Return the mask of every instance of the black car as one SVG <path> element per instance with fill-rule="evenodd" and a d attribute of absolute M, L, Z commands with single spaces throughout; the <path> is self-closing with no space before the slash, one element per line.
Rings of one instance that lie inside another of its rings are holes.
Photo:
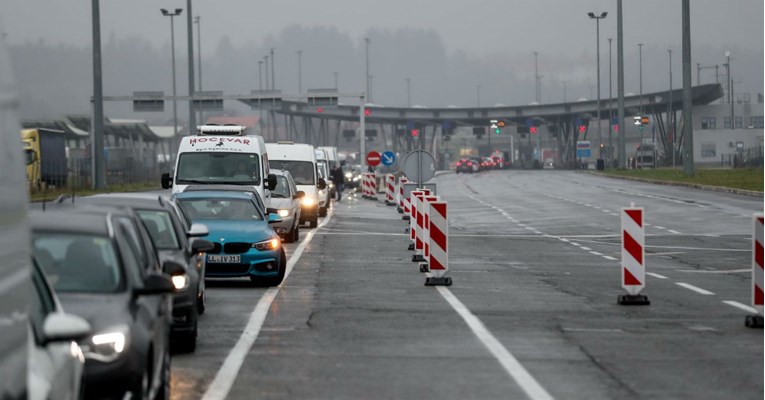
<path fill-rule="evenodd" d="M 183 266 L 168 260 L 161 267 L 149 235 L 134 212 L 125 208 L 79 207 L 55 207 L 54 210 L 31 212 L 30 219 L 33 231 L 32 244 L 34 257 L 45 271 L 66 310 L 85 319 L 91 325 L 93 334 L 79 342 L 85 356 L 85 397 L 92 399 L 120 399 L 124 398 L 153 399 L 168 399 L 170 388 L 170 333 L 173 284 L 169 276 L 184 270 Z"/>
<path fill-rule="evenodd" d="M 195 226 L 193 230 L 191 225 L 182 217 L 176 204 L 168 198 L 159 195 L 145 194 L 107 194 L 78 198 L 75 202 L 89 204 L 132 208 L 138 214 L 150 235 L 157 250 L 161 262 L 171 260 L 183 265 L 186 273 L 171 277 L 175 286 L 173 300 L 173 314 L 172 337 L 174 348 L 182 352 L 193 352 L 196 347 L 198 316 L 204 313 L 206 301 L 204 276 L 205 272 L 205 257 L 202 253 L 213 248 L 213 243 L 199 237 L 207 234 L 207 227 Z"/>

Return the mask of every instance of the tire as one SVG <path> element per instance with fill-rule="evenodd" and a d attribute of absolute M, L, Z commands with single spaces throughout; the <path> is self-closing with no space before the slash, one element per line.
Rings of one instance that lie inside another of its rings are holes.
<path fill-rule="evenodd" d="M 321 217 L 325 217 L 327 214 L 327 207 L 322 207 L 324 208 L 319 208 L 319 210 L 318 215 Z"/>
<path fill-rule="evenodd" d="M 159 387 L 156 395 L 154 400 L 170 400 L 171 363 L 170 353 L 166 349 L 163 359 L 162 371 L 160 377 Z"/>
<path fill-rule="evenodd" d="M 194 322 L 193 323 L 194 326 L 193 331 L 178 337 L 173 338 L 172 343 L 172 349 L 174 353 L 191 353 L 195 352 L 196 348 L 198 332 L 198 319 L 197 315 L 193 315 Z"/>
<path fill-rule="evenodd" d="M 310 221 L 310 228 L 316 228 L 318 225 L 318 217 L 313 217 L 315 218 Z"/>
<path fill-rule="evenodd" d="M 287 263 L 286 254 L 283 248 L 280 253 L 281 253 L 280 258 L 280 266 L 278 274 L 276 277 L 268 278 L 265 285 L 274 287 L 277 286 L 283 282 L 286 272 L 286 265 Z"/>
<path fill-rule="evenodd" d="M 197 296 L 197 309 L 198 315 L 203 315 L 206 309 L 206 292 L 202 292 L 201 296 Z"/>
<path fill-rule="evenodd" d="M 297 226 L 294 226 L 291 230 L 284 235 L 283 242 L 286 243 L 293 243 L 294 241 L 294 233 L 297 228 Z"/>
<path fill-rule="evenodd" d="M 300 226 L 298 225 L 297 224 L 293 230 L 293 233 L 292 242 L 298 242 L 299 240 Z"/>

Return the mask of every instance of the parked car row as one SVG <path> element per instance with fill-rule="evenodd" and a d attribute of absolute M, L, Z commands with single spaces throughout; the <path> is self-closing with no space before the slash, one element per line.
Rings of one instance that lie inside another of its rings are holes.
<path fill-rule="evenodd" d="M 510 163 L 502 157 L 494 155 L 496 156 L 465 158 L 456 161 L 454 165 L 456 173 L 474 173 L 496 169 L 506 169 L 510 167 Z"/>

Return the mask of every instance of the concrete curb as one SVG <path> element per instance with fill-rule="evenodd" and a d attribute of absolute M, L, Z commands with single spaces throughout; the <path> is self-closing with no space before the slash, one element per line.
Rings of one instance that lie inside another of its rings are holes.
<path fill-rule="evenodd" d="M 740 189 L 705 185 L 672 181 L 660 181 L 642 178 L 619 176 L 613 176 L 598 172 L 590 171 L 585 171 L 591 175 L 609 178 L 635 181 L 655 184 L 672 186 L 687 187 L 702 190 L 727 193 L 755 197 L 763 197 L 763 192 L 752 191 Z"/>
<path fill-rule="evenodd" d="M 434 176 L 438 176 L 451 173 L 452 173 L 456 172 L 452 170 L 440 170 L 435 172 Z"/>

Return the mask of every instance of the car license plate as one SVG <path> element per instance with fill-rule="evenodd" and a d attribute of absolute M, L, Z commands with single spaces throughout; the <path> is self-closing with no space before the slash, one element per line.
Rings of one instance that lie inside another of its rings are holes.
<path fill-rule="evenodd" d="M 240 255 L 207 255 L 207 262 L 212 263 L 240 263 Z"/>

